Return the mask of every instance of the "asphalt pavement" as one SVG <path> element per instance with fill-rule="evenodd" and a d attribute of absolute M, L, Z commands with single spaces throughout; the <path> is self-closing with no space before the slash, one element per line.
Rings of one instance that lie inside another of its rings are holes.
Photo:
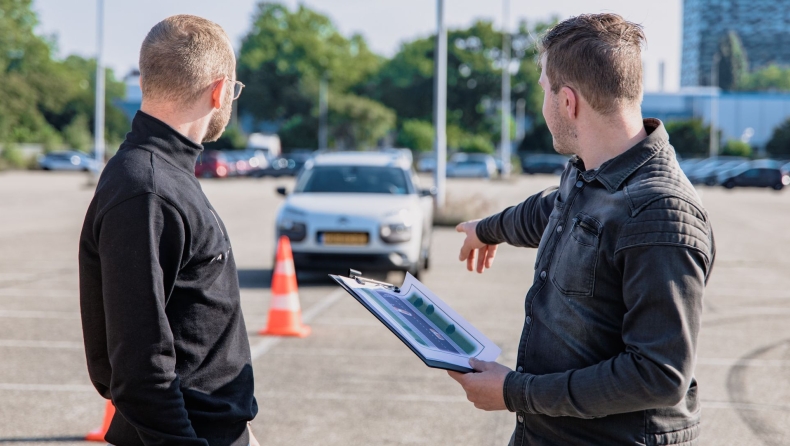
<path fill-rule="evenodd" d="M 262 445 L 506 445 L 516 418 L 507 412 L 489 413 L 476 410 L 445 372 L 428 368 L 350 296 L 321 276 L 300 276 L 300 296 L 305 318 L 314 330 L 306 339 L 284 339 L 258 336 L 257 331 L 265 325 L 270 294 L 268 286 L 274 249 L 274 213 L 282 199 L 273 192 L 277 185 L 293 186 L 288 179 L 203 180 L 204 190 L 226 224 L 234 247 L 242 289 L 242 302 L 251 343 L 260 411 L 252 426 Z M 77 241 L 84 214 L 93 193 L 90 179 L 81 173 L 0 172 L 0 444 L 84 444 L 80 438 L 101 423 L 105 403 L 88 382 L 78 308 Z M 712 218 L 718 249 L 716 264 L 707 291 L 696 373 L 703 403 L 703 445 L 790 445 L 790 230 L 790 191 L 699 189 Z M 502 247 L 492 269 L 483 275 L 468 273 L 457 258 L 462 238 L 450 228 L 437 228 L 432 246 L 431 267 L 422 280 L 449 304 L 502 348 L 501 362 L 512 367 L 523 320 L 523 298 L 530 285 L 535 250 Z M 515 203 L 557 181 L 553 176 L 525 176 L 510 182 L 451 180 L 447 184 L 453 197 L 475 196 L 495 209 Z M 402 281 L 402 276 L 390 274 L 389 281 Z"/>

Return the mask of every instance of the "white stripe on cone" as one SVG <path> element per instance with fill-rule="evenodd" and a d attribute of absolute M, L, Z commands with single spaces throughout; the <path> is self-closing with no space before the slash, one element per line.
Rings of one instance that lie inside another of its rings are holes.
<path fill-rule="evenodd" d="M 300 311 L 300 305 L 299 298 L 297 293 L 289 293 L 283 295 L 277 294 L 273 294 L 271 300 L 271 304 L 270 308 L 273 309 L 291 311 Z"/>
<path fill-rule="evenodd" d="M 289 260 L 285 260 L 281 261 L 277 261 L 274 272 L 274 274 L 282 274 L 288 276 L 295 275 L 295 268 L 293 262 Z"/>

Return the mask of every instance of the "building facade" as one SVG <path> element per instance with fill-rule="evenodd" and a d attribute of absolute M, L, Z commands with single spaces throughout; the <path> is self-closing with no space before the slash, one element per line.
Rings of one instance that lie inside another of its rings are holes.
<path fill-rule="evenodd" d="M 681 70 L 681 87 L 710 86 L 713 57 L 723 36 L 730 31 L 735 31 L 741 39 L 749 60 L 749 69 L 753 70 L 774 63 L 782 65 L 790 65 L 790 0 L 683 0 L 683 42 Z"/>

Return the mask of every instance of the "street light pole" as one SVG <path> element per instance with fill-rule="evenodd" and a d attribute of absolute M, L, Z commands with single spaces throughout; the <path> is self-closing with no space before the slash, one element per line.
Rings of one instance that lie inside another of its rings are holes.
<path fill-rule="evenodd" d="M 327 74 L 323 74 L 321 78 L 319 88 L 319 121 L 318 150 L 328 149 L 328 85 Z"/>
<path fill-rule="evenodd" d="M 718 127 L 718 97 L 719 93 L 718 89 L 719 85 L 719 71 L 720 55 L 716 52 L 713 57 L 711 72 L 711 111 L 710 134 L 710 139 L 709 156 L 714 157 L 718 155 L 720 145 Z"/>
<path fill-rule="evenodd" d="M 95 100 L 94 145 L 96 164 L 97 162 L 97 175 L 100 174 L 104 166 L 105 147 L 105 73 L 103 60 L 104 8 L 104 0 L 97 0 L 97 42 Z"/>
<path fill-rule="evenodd" d="M 503 65 L 502 70 L 501 126 L 500 153 L 502 160 L 502 178 L 508 178 L 510 173 L 511 144 L 510 135 L 510 74 L 509 69 L 511 60 L 511 56 L 509 26 L 509 12 L 510 0 L 503 0 L 503 16 L 502 33 L 503 37 L 502 50 L 503 55 L 502 60 Z"/>
<path fill-rule="evenodd" d="M 446 136 L 447 79 L 447 32 L 444 18 L 444 0 L 437 0 L 437 29 L 435 59 L 434 98 L 434 125 L 435 129 L 434 148 L 437 157 L 436 167 L 434 173 L 434 180 L 437 193 L 436 198 L 436 207 L 441 210 L 445 204 L 446 194 L 446 159 L 447 155 Z"/>

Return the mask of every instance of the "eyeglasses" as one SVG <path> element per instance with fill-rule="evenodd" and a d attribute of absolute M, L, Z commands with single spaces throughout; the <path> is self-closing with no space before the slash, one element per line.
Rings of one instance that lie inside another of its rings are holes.
<path fill-rule="evenodd" d="M 245 84 L 244 84 L 239 81 L 232 81 L 227 75 L 226 78 L 227 80 L 233 82 L 233 100 L 237 100 L 240 96 L 242 91 L 245 86 Z"/>

